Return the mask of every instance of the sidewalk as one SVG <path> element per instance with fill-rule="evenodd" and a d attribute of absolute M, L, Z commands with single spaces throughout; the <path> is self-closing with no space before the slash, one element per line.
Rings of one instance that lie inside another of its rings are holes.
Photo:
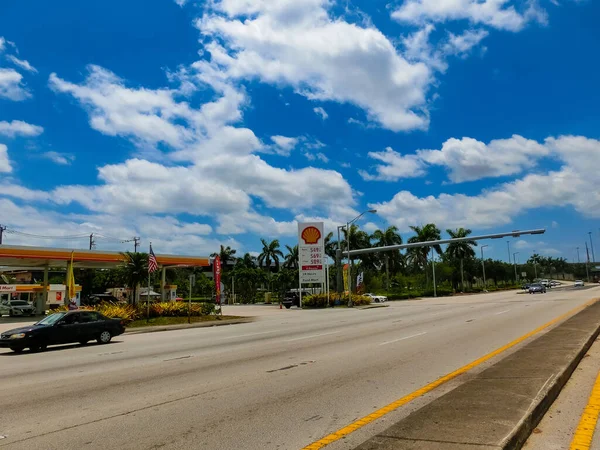
<path fill-rule="evenodd" d="M 568 450 L 575 437 L 575 432 L 588 401 L 600 369 L 600 340 L 598 338 L 584 357 L 558 398 L 552 405 L 542 420 L 537 426 L 523 448 L 525 450 Z M 600 450 L 600 427 L 596 426 L 590 450 Z"/>
<path fill-rule="evenodd" d="M 571 375 L 600 332 L 600 302 L 596 302 L 460 386 L 393 425 L 383 432 L 360 445 L 356 450 L 454 450 L 465 449 L 492 450 L 521 448 Z"/>

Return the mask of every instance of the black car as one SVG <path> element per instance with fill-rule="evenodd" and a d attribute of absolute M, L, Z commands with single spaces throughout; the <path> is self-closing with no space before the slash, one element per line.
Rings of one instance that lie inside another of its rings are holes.
<path fill-rule="evenodd" d="M 108 344 L 113 336 L 121 335 L 125 330 L 124 323 L 121 319 L 110 319 L 95 311 L 71 311 L 52 314 L 33 325 L 3 332 L 0 336 L 0 348 L 9 348 L 16 352 L 20 352 L 27 347 L 32 351 L 45 350 L 48 345 L 55 345 L 80 342 L 84 346 L 89 340 L 96 340 L 101 344 Z"/>

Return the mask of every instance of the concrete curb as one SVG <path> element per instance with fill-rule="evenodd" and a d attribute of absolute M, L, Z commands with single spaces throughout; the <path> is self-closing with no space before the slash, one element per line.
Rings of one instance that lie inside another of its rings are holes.
<path fill-rule="evenodd" d="M 223 326 L 230 325 L 248 323 L 254 322 L 257 318 L 253 317 L 244 317 L 244 318 L 216 321 L 192 323 L 193 324 L 184 324 L 142 327 L 126 330 L 124 334 L 132 335 L 135 334 L 149 333 L 188 329 L 199 328 Z"/>
<path fill-rule="evenodd" d="M 600 333 L 600 302 L 597 301 L 525 345 L 446 394 L 436 399 L 360 445 L 355 450 L 434 450 L 476 449 L 481 450 L 511 450 L 520 449 L 561 391 L 580 362 Z"/>
<path fill-rule="evenodd" d="M 372 304 L 370 305 L 354 307 L 357 309 L 362 310 L 364 310 L 378 308 L 385 308 L 389 306 L 390 305 L 382 304 Z"/>

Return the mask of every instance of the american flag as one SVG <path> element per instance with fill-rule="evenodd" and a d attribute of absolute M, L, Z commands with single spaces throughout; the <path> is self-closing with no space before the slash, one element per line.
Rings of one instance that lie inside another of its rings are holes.
<path fill-rule="evenodd" d="M 150 248 L 148 262 L 148 269 L 149 273 L 152 273 L 158 270 L 158 265 L 156 257 L 152 249 L 152 247 L 150 244 Z"/>

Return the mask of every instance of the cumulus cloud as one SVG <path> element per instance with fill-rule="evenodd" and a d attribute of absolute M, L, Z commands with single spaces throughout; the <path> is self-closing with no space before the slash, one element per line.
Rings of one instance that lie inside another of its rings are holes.
<path fill-rule="evenodd" d="M 66 154 L 53 151 L 49 151 L 42 153 L 41 157 L 48 159 L 53 162 L 59 165 L 71 165 L 75 158 L 73 155 Z"/>
<path fill-rule="evenodd" d="M 535 20 L 545 23 L 545 12 L 533 1 L 528 2 L 527 8 L 521 12 L 517 11 L 515 7 L 509 4 L 509 0 L 405 0 L 397 10 L 393 11 L 392 16 L 396 20 L 413 24 L 425 24 L 431 22 L 443 22 L 459 20 L 467 20 L 475 24 L 484 24 L 494 28 L 516 32 L 522 30 L 528 22 Z"/>
<path fill-rule="evenodd" d="M 270 138 L 275 143 L 274 150 L 275 152 L 281 155 L 287 156 L 290 155 L 291 151 L 295 148 L 299 141 L 299 138 L 295 137 L 289 137 L 277 135 Z"/>
<path fill-rule="evenodd" d="M 363 27 L 340 20 L 332 20 L 327 11 L 328 0 L 294 0 L 250 2 L 233 0 L 210 3 L 214 7 L 197 21 L 197 27 L 209 41 L 205 46 L 211 57 L 210 66 L 228 79 L 236 80 L 257 78 L 266 83 L 291 86 L 300 94 L 312 100 L 328 100 L 353 104 L 365 110 L 371 120 L 386 128 L 396 131 L 427 128 L 429 121 L 426 105 L 426 93 L 432 80 L 429 68 L 423 63 L 412 63 L 403 58 L 390 40 L 374 27 Z"/>
<path fill-rule="evenodd" d="M 22 81 L 23 76 L 14 69 L 0 68 L 0 98 L 4 98 L 15 101 L 21 101 L 31 97 L 31 93 L 26 89 Z"/>
<path fill-rule="evenodd" d="M 36 68 L 31 65 L 27 60 L 22 60 L 18 58 L 13 55 L 8 55 L 7 58 L 10 61 L 14 64 L 23 69 L 29 72 L 36 73 L 38 72 Z"/>
<path fill-rule="evenodd" d="M 0 135 L 6 136 L 12 138 L 17 137 L 15 136 L 33 137 L 40 135 L 44 130 L 42 127 L 17 120 L 13 120 L 12 122 L 0 121 Z"/>
<path fill-rule="evenodd" d="M 329 116 L 325 109 L 321 107 L 315 107 L 313 110 L 315 113 L 316 114 L 321 117 L 322 120 L 324 120 L 328 119 Z"/>
<path fill-rule="evenodd" d="M 443 47 L 444 54 L 456 55 L 464 57 L 476 46 L 479 45 L 482 40 L 490 34 L 486 30 L 481 29 L 477 30 L 467 30 L 460 34 L 448 33 L 448 40 Z"/>
<path fill-rule="evenodd" d="M 0 144 L 0 173 L 10 173 L 12 172 L 12 168 L 8 155 L 8 150 L 6 145 L 2 144 Z"/>
<path fill-rule="evenodd" d="M 394 150 L 389 146 L 384 152 L 369 152 L 368 156 L 383 163 L 375 167 L 375 175 L 360 169 L 359 173 L 363 179 L 368 180 L 391 181 L 396 181 L 401 178 L 414 178 L 423 176 L 426 172 L 426 165 L 415 155 L 402 155 Z"/>
<path fill-rule="evenodd" d="M 452 138 L 443 143 L 441 150 L 422 150 L 417 152 L 417 156 L 422 160 L 430 164 L 443 166 L 448 169 L 450 180 L 455 183 L 475 180 L 483 178 L 513 175 L 535 166 L 536 160 L 549 154 L 549 149 L 543 145 L 533 140 L 526 139 L 518 135 L 514 135 L 508 139 L 491 140 L 489 144 L 467 137 L 460 139 Z"/>
<path fill-rule="evenodd" d="M 390 201 L 368 205 L 378 210 L 379 214 L 402 230 L 408 230 L 409 224 L 434 222 L 443 227 L 452 227 L 467 226 L 471 228 L 484 228 L 511 223 L 516 216 L 526 211 L 542 207 L 572 207 L 584 216 L 593 217 L 600 217 L 600 182 L 595 175 L 596 168 L 600 160 L 600 141 L 583 137 L 571 136 L 562 136 L 558 138 L 547 138 L 544 146 L 563 163 L 561 169 L 542 174 L 529 174 L 522 178 L 512 182 L 502 184 L 493 189 L 484 191 L 478 195 L 470 196 L 462 194 L 441 194 L 437 196 L 418 197 L 407 191 L 398 192 Z"/>

